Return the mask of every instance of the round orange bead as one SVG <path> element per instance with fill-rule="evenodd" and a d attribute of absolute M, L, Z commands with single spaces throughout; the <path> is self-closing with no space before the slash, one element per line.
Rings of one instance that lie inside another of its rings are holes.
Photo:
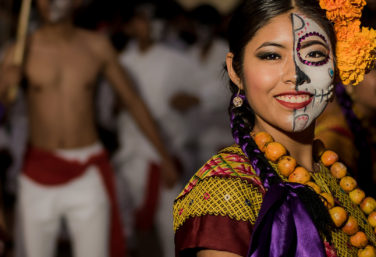
<path fill-rule="evenodd" d="M 259 132 L 254 136 L 254 140 L 259 149 L 263 152 L 265 152 L 265 149 L 266 145 L 274 141 L 272 137 L 269 133 L 265 132 Z"/>
<path fill-rule="evenodd" d="M 360 207 L 364 213 L 366 213 L 368 215 L 374 211 L 376 207 L 376 202 L 374 198 L 370 197 L 365 197 L 367 198 L 364 198 L 360 205 Z"/>
<path fill-rule="evenodd" d="M 352 245 L 358 248 L 362 248 L 366 246 L 368 244 L 368 240 L 364 232 L 360 231 L 359 231 L 350 237 L 350 241 L 351 245 Z"/>
<path fill-rule="evenodd" d="M 311 177 L 310 172 L 309 174 L 308 170 L 301 166 L 297 167 L 296 167 L 294 171 L 290 174 L 288 178 L 289 182 L 292 182 L 304 184 L 310 181 Z"/>
<path fill-rule="evenodd" d="M 281 144 L 277 142 L 272 142 L 266 145 L 265 153 L 265 157 L 269 160 L 273 162 L 275 162 L 281 157 L 287 153 L 287 152 L 284 146 Z"/>
<path fill-rule="evenodd" d="M 343 190 L 348 193 L 355 189 L 357 185 L 357 183 L 355 179 L 349 176 L 344 176 L 340 181 L 340 185 Z"/>
<path fill-rule="evenodd" d="M 343 163 L 339 162 L 335 162 L 330 168 L 331 173 L 335 178 L 340 179 L 346 175 L 347 173 L 347 168 Z"/>
<path fill-rule="evenodd" d="M 338 156 L 335 152 L 330 150 L 326 150 L 321 156 L 321 160 L 324 165 L 328 167 L 329 166 L 333 164 L 338 160 Z"/>
<path fill-rule="evenodd" d="M 349 235 L 352 235 L 358 232 L 359 228 L 357 220 L 352 216 L 349 216 L 349 217 L 346 222 L 344 226 L 343 225 L 342 230 L 345 234 Z"/>
<path fill-rule="evenodd" d="M 373 227 L 376 227 L 376 211 L 373 211 L 373 212 L 369 214 L 368 219 L 369 224 Z"/>
<path fill-rule="evenodd" d="M 297 164 L 295 158 L 294 158 L 291 156 L 282 156 L 279 160 L 277 166 L 279 171 L 282 176 L 288 177 L 294 170 Z"/>
<path fill-rule="evenodd" d="M 359 205 L 365 197 L 365 192 L 359 188 L 357 188 L 355 189 L 349 193 L 349 196 L 352 202 L 355 204 Z"/>
<path fill-rule="evenodd" d="M 339 206 L 337 206 L 330 209 L 329 212 L 334 223 L 337 227 L 338 227 L 342 226 L 347 219 L 347 213 L 345 209 Z"/>
<path fill-rule="evenodd" d="M 376 257 L 376 251 L 375 247 L 371 245 L 367 245 L 365 248 L 361 249 L 358 250 L 358 257 Z"/>

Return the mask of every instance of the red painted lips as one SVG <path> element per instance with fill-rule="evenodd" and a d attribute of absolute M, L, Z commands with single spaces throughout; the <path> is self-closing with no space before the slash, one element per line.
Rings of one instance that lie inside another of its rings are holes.
<path fill-rule="evenodd" d="M 312 100 L 312 94 L 311 94 L 307 92 L 297 91 L 294 91 L 290 92 L 286 92 L 275 96 L 275 99 L 282 105 L 288 108 L 293 109 L 300 109 L 306 107 Z"/>

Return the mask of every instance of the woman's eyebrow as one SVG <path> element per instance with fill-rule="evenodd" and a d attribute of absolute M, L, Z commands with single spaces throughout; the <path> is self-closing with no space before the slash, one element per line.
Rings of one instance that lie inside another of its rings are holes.
<path fill-rule="evenodd" d="M 308 40 L 304 42 L 301 45 L 301 49 L 303 49 L 311 46 L 314 45 L 318 44 L 321 45 L 327 49 L 329 49 L 329 47 L 327 46 L 328 45 L 319 40 Z"/>
<path fill-rule="evenodd" d="M 259 46 L 256 50 L 260 49 L 261 48 L 269 46 L 273 46 L 283 48 L 284 48 L 286 47 L 282 45 L 274 42 L 265 42 Z"/>

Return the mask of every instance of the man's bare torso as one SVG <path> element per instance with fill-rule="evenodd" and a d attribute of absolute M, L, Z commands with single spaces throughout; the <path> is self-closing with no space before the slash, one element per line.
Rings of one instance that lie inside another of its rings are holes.
<path fill-rule="evenodd" d="M 28 83 L 27 92 L 30 129 L 30 143 L 34 146 L 50 150 L 61 148 L 76 148 L 91 144 L 97 141 L 97 134 L 95 129 L 93 100 L 94 86 L 99 73 L 103 66 L 103 62 L 96 51 L 94 34 L 81 30 L 75 29 L 71 37 L 60 39 L 47 37 L 42 30 L 35 32 L 31 39 L 26 57 L 25 73 Z"/>

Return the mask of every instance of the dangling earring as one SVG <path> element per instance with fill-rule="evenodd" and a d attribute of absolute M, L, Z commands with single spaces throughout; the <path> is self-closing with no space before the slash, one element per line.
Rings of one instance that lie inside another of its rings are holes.
<path fill-rule="evenodd" d="M 239 96 L 240 94 L 240 88 L 239 88 L 237 93 L 236 95 L 233 99 L 233 101 L 232 101 L 234 106 L 237 107 L 237 108 L 242 106 L 243 104 L 243 100 L 241 96 Z"/>

